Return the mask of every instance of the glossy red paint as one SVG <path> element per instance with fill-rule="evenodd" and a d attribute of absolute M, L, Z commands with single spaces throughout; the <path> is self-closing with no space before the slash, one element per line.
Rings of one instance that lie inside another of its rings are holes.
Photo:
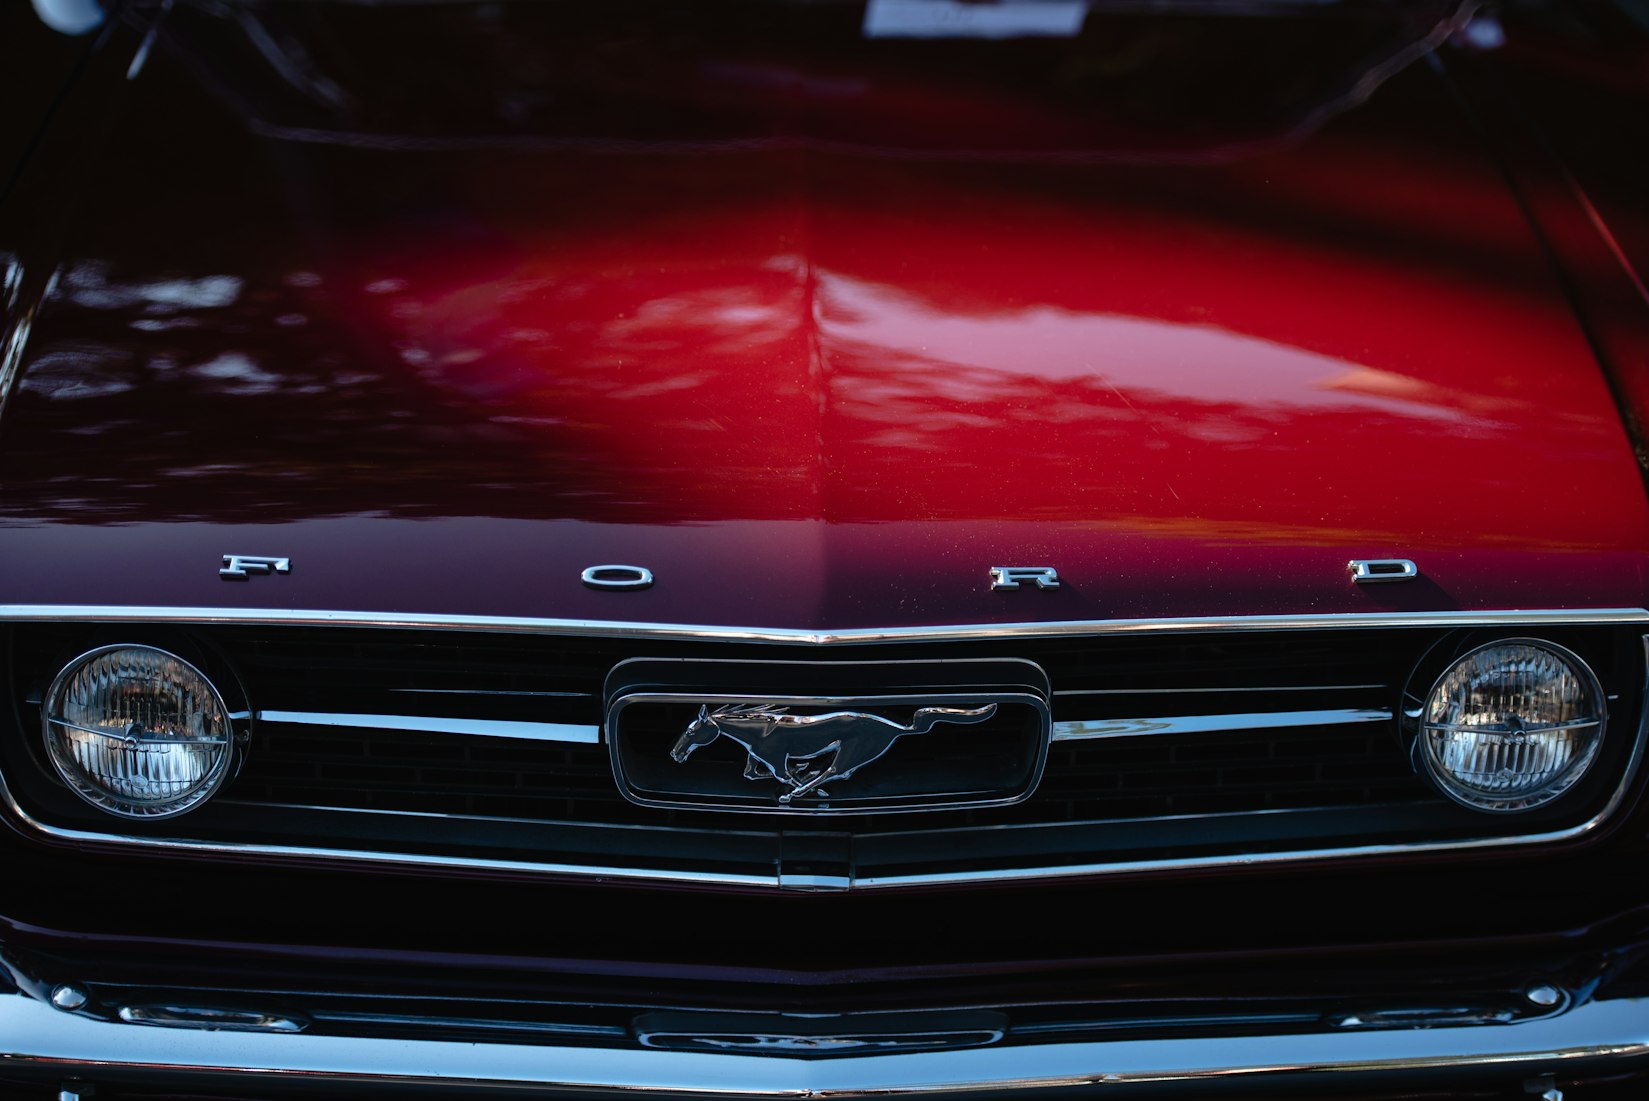
<path fill-rule="evenodd" d="M 9 557 L 0 603 L 128 603 L 140 578 L 143 604 L 318 608 L 831 629 L 978 622 L 1648 604 L 1649 512 L 1629 442 L 1594 354 L 1501 170 L 1432 67 L 1403 68 L 1363 104 L 1307 130 L 1266 131 L 1237 146 L 1164 143 L 1120 156 L 1060 156 L 1073 121 L 1005 145 L 1027 104 L 985 80 L 968 89 L 989 149 L 967 152 L 930 118 L 958 77 L 891 83 L 877 61 L 819 49 L 776 70 L 736 71 L 788 88 L 782 140 L 737 141 L 652 117 L 652 132 L 605 141 L 375 139 L 222 115 L 161 58 L 136 86 L 127 131 L 95 162 L 128 182 L 117 201 L 77 211 L 0 437 L 0 505 Z M 694 58 L 666 70 L 687 103 L 735 113 L 725 70 Z M 592 593 L 577 574 L 596 562 L 636 562 L 659 577 L 645 593 Z M 1057 566 L 1067 583 L 1057 592 L 989 592 L 987 570 L 1013 564 Z M 1350 557 L 1413 557 L 1421 581 L 1357 588 L 1345 573 Z M 290 555 L 292 575 L 226 584 L 215 572 L 224 552 Z M 878 145 L 844 148 L 839 134 L 881 110 L 891 119 Z M 603 109 L 616 118 L 635 84 L 620 82 Z"/>

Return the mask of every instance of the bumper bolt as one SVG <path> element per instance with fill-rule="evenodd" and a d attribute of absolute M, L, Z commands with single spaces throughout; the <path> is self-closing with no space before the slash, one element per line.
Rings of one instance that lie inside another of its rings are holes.
<path fill-rule="evenodd" d="M 1561 1000 L 1562 996 L 1560 991 L 1552 985 L 1545 983 L 1537 983 L 1527 988 L 1525 992 L 1526 999 L 1535 1006 L 1547 1008 L 1557 1005 Z"/>
<path fill-rule="evenodd" d="M 53 1006 L 66 1012 L 72 1012 L 83 1008 L 88 1002 L 88 995 L 81 989 L 72 985 L 64 984 L 54 988 L 50 995 L 50 1000 Z"/>

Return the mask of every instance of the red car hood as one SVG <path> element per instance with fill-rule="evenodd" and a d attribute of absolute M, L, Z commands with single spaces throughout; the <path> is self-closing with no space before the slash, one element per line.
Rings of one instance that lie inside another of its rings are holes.
<path fill-rule="evenodd" d="M 0 602 L 319 609 L 830 630 L 972 623 L 1507 608 L 1643 606 L 1649 522 L 1640 475 L 1606 384 L 1518 206 L 1431 70 L 1415 67 L 1321 130 L 1197 164 L 1110 163 L 1105 157 L 926 157 L 803 142 L 682 148 L 442 147 L 260 135 L 156 76 L 143 120 L 103 155 L 132 193 L 79 219 L 36 323 L 0 443 L 5 560 Z M 603 562 L 647 567 L 657 583 L 630 593 L 586 589 L 579 571 Z M 1406 584 L 1353 586 L 1350 558 L 1413 558 L 1422 577 Z M 223 554 L 289 556 L 291 574 L 229 583 L 216 574 Z M 1058 590 L 991 591 L 994 566 L 1057 567 Z M 210 138 L 185 148 L 165 142 L 181 115 Z"/>

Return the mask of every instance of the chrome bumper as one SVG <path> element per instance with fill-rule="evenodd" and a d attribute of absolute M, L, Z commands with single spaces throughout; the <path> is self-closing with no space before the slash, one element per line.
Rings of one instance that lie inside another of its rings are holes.
<path fill-rule="evenodd" d="M 1555 1075 L 1561 1079 L 1649 1068 L 1649 997 L 1586 1003 L 1558 1015 L 1519 1023 L 1380 1031 L 1018 1044 L 969 1049 L 800 1058 L 789 1056 L 500 1043 L 486 1043 L 196 1030 L 108 1021 L 63 1011 L 26 993 L 0 994 L 0 1075 L 92 1083 L 161 1080 L 174 1087 L 213 1079 L 306 1081 L 407 1086 L 450 1086 L 468 1091 L 536 1089 L 574 1094 L 637 1093 L 723 1098 L 922 1095 L 953 1091 L 1054 1091 L 1151 1083 L 1241 1081 L 1257 1087 L 1321 1075 L 1348 1086 L 1347 1074 L 1368 1078 L 1477 1069 L 1503 1079 Z"/>

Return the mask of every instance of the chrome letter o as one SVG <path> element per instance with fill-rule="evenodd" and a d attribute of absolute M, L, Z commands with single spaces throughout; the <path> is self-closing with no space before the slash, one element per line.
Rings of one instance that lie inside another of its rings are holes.
<path fill-rule="evenodd" d="M 636 566 L 616 564 L 590 566 L 582 571 L 581 580 L 585 585 L 593 588 L 615 590 L 632 590 L 649 588 L 655 580 L 650 570 Z"/>

